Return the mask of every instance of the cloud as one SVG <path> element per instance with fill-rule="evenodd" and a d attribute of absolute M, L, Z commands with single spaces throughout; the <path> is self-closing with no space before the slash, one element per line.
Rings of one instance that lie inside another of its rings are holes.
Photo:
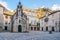
<path fill-rule="evenodd" d="M 54 10 L 60 10 L 60 5 L 56 4 L 54 4 L 51 9 Z"/>
<path fill-rule="evenodd" d="M 44 6 L 44 5 L 40 7 L 42 8 L 47 8 Z"/>
<path fill-rule="evenodd" d="M 11 11 L 13 11 L 8 7 L 8 3 L 1 0 L 0 1 L 1 6 L 2 5 L 7 9 Z"/>
<path fill-rule="evenodd" d="M 7 3 L 2 1 L 0 1 L 0 4 L 4 6 L 5 7 L 7 7 Z"/>

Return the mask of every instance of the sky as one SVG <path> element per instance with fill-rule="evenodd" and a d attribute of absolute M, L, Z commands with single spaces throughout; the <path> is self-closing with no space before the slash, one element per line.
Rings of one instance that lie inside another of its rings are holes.
<path fill-rule="evenodd" d="M 56 10 L 60 9 L 60 0 L 20 0 L 21 3 L 24 7 L 32 9 L 41 8 L 46 7 L 47 8 L 51 8 L 52 10 Z M 19 0 L 0 0 L 0 4 L 4 5 L 4 6 L 10 10 L 15 10 L 17 7 Z"/>

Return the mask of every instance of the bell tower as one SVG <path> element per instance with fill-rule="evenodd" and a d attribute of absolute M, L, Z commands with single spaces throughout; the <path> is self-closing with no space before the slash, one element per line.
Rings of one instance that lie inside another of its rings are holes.
<path fill-rule="evenodd" d="M 23 11 L 21 2 L 19 1 L 18 5 L 17 6 L 17 14 L 15 15 L 19 16 L 17 15 L 23 16 Z"/>
<path fill-rule="evenodd" d="M 17 9 L 18 11 L 22 11 L 22 6 L 20 0 L 17 6 Z"/>

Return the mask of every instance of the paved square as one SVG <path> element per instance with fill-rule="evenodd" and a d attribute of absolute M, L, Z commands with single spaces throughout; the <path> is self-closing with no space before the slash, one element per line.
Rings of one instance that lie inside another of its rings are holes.
<path fill-rule="evenodd" d="M 0 35 L 0 40 L 60 40 L 60 33 L 58 32 L 54 32 L 51 34 L 48 33 L 50 32 L 44 32 L 36 31 L 32 31 L 29 33 L 15 33 L 5 32 L 1 32 Z"/>

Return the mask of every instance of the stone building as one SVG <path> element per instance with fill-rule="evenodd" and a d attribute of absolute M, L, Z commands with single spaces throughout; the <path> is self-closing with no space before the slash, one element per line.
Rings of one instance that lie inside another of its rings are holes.
<path fill-rule="evenodd" d="M 51 12 L 47 11 L 45 16 L 40 19 L 40 30 L 43 31 L 58 31 L 59 33 L 60 29 L 60 10 L 55 11 Z"/>
<path fill-rule="evenodd" d="M 28 20 L 29 25 L 28 23 L 29 26 L 28 27 L 29 31 L 36 31 L 37 29 L 37 24 L 38 20 L 36 16 L 37 16 L 37 14 L 32 12 L 28 12 L 30 13 L 26 12 Z"/>
<path fill-rule="evenodd" d="M 60 31 L 60 10 L 55 11 L 51 12 L 49 11 L 45 11 L 45 8 L 40 8 L 32 10 L 32 9 L 22 7 L 21 3 L 19 1 L 19 3 L 16 10 L 12 12 L 5 8 L 4 6 L 0 5 L 0 24 L 1 28 L 0 26 L 1 31 L 5 31 L 18 32 L 32 31 L 38 31 L 36 30 L 45 31 Z M 40 26 L 38 28 L 37 24 L 37 22 L 38 24 L 40 20 Z"/>
<path fill-rule="evenodd" d="M 0 3 L 0 31 L 2 31 L 4 25 L 4 21 L 3 12 L 3 7 Z"/>
<path fill-rule="evenodd" d="M 14 12 L 12 12 L 2 5 L 0 3 L 0 25 L 2 26 L 1 31 L 10 31 L 10 19 L 11 21 L 10 17 L 13 15 L 10 14 Z"/>
<path fill-rule="evenodd" d="M 10 20 L 11 15 L 4 14 L 4 31 L 10 31 L 11 29 L 11 23 L 10 25 L 11 18 Z"/>
<path fill-rule="evenodd" d="M 16 10 L 15 14 L 11 17 L 11 31 L 14 32 L 23 32 L 28 31 L 27 28 L 28 27 L 27 24 L 27 17 L 25 13 L 23 11 L 22 6 L 20 1 L 19 3 Z"/>

